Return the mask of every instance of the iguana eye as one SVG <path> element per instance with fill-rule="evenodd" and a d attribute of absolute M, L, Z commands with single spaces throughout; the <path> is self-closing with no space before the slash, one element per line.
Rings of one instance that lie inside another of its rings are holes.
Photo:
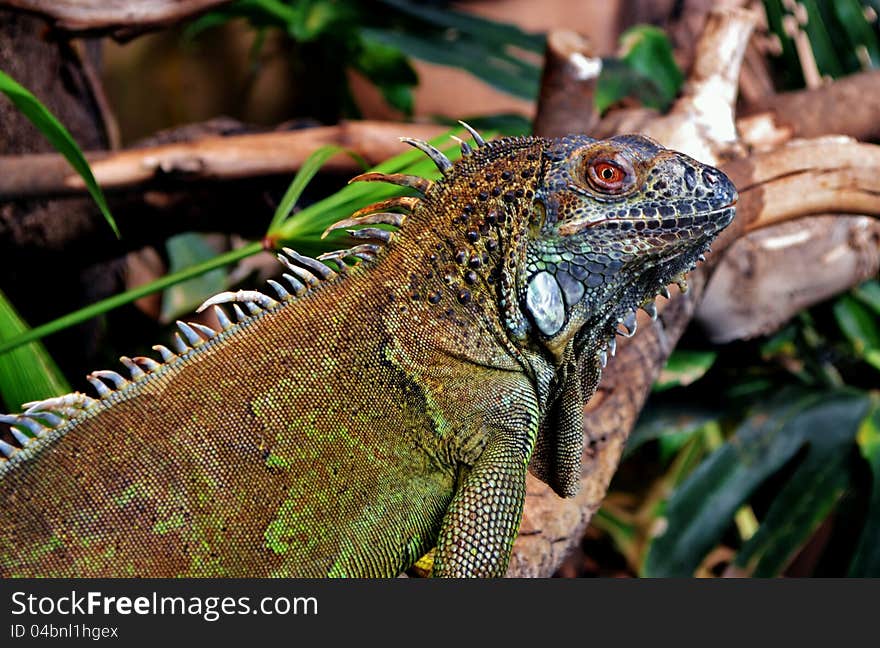
<path fill-rule="evenodd" d="M 586 179 L 592 188 L 603 193 L 618 194 L 630 187 L 633 175 L 628 167 L 617 161 L 604 158 L 594 158 L 588 162 L 587 167 Z"/>

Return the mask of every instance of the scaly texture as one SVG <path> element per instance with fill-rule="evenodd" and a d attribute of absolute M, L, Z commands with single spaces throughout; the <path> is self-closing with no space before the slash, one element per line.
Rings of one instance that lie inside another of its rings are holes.
<path fill-rule="evenodd" d="M 736 191 L 723 174 L 640 136 L 597 141 L 577 135 L 560 139 L 516 138 L 485 142 L 474 132 L 476 148 L 463 144 L 463 158 L 454 164 L 424 142 L 409 141 L 432 157 L 445 177 L 436 183 L 408 176 L 361 176 L 411 187 L 424 196 L 379 202 L 333 227 L 349 229 L 354 247 L 313 260 L 285 250 L 286 286 L 271 282 L 277 298 L 254 291 L 223 293 L 205 303 L 216 308 L 223 331 L 181 323 L 175 353 L 157 346 L 163 361 L 122 358 L 131 378 L 107 371 L 91 374 L 100 399 L 76 394 L 28 405 L 24 415 L 1 417 L 14 428 L 18 444 L 2 444 L 0 470 L 0 574 L 8 576 L 394 576 L 436 545 L 433 573 L 439 576 L 498 576 L 504 573 L 521 517 L 527 467 L 563 495 L 573 494 L 580 473 L 582 405 L 593 393 L 616 334 L 633 335 L 637 307 L 653 312 L 653 297 L 689 269 L 732 217 Z M 237 322 L 219 304 L 232 302 Z"/>

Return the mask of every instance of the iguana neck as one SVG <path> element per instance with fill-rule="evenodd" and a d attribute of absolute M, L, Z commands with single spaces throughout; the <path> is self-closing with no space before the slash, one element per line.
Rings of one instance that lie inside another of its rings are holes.
<path fill-rule="evenodd" d="M 488 143 L 462 159 L 426 194 L 399 235 L 401 244 L 406 240 L 406 289 L 399 292 L 403 299 L 425 314 L 427 320 L 438 322 L 457 353 L 477 362 L 483 360 L 479 347 L 481 334 L 489 334 L 511 354 L 518 357 L 529 344 L 526 339 L 527 324 L 517 302 L 515 282 L 524 261 L 532 218 L 532 206 L 540 178 L 545 141 L 537 138 L 513 138 Z"/>

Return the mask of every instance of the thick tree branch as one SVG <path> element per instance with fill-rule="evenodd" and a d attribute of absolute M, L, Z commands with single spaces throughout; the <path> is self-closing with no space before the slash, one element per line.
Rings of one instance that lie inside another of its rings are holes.
<path fill-rule="evenodd" d="M 166 188 L 175 181 L 224 180 L 261 176 L 288 175 L 296 171 L 314 150 L 321 146 L 331 144 L 344 147 L 363 157 L 371 165 L 410 149 L 397 138 L 402 134 L 427 140 L 449 131 L 448 127 L 438 125 L 361 121 L 301 130 L 243 135 L 219 136 L 213 135 L 193 140 L 127 150 L 116 153 L 93 152 L 87 155 L 96 179 L 105 191 L 126 189 L 144 191 L 157 184 Z M 36 196 L 82 195 L 86 193 L 84 183 L 61 156 L 56 154 L 0 156 L 0 201 Z M 346 155 L 338 155 L 327 162 L 326 170 L 356 174 L 361 168 L 356 160 Z"/>
<path fill-rule="evenodd" d="M 862 140 L 880 140 L 880 120 L 876 119 L 880 111 L 880 71 L 875 70 L 852 75 L 824 85 L 819 88 L 778 94 L 749 106 L 744 118 L 769 112 L 777 128 L 788 130 L 792 137 L 807 138 L 816 137 L 829 133 L 845 135 Z"/>
<path fill-rule="evenodd" d="M 876 275 L 880 269 L 880 220 L 864 216 L 848 216 L 835 215 L 812 217 L 761 229 L 735 241 L 713 273 L 695 317 L 713 342 L 721 343 L 772 333 L 802 309 L 845 291 L 854 284 Z"/>
<path fill-rule="evenodd" d="M 600 118 L 593 101 L 596 84 L 602 65 L 601 59 L 597 58 L 589 42 L 577 33 L 558 29 L 548 34 L 538 107 L 533 127 L 534 131 L 548 137 L 563 136 L 570 133 L 591 133 Z"/>
<path fill-rule="evenodd" d="M 71 32 L 108 33 L 121 36 L 130 36 L 137 33 L 170 25 L 228 3 L 233 0 L 0 0 L 0 5 L 41 15 L 48 19 L 56 28 Z"/>

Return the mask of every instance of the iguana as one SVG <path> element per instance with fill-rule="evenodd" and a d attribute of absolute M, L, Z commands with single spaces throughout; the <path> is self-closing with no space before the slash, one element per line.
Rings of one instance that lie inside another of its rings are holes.
<path fill-rule="evenodd" d="M 468 126 L 474 145 L 462 142 L 462 158 L 454 164 L 428 143 L 402 138 L 430 156 L 443 176 L 437 182 L 409 175 L 367 173 L 354 180 L 387 182 L 411 188 L 420 196 L 395 197 L 364 208 L 329 229 L 348 229 L 354 247 L 311 259 L 289 249 L 280 254 L 286 284 L 270 280 L 274 296 L 255 291 L 225 292 L 211 299 L 220 329 L 179 321 L 175 352 L 157 345 L 161 359 L 122 357 L 127 375 L 101 370 L 88 375 L 98 398 L 76 393 L 24 405 L 25 412 L 0 418 L 10 425 L 16 443 L 0 443 L 0 573 L 5 576 L 298 576 L 395 576 L 434 547 L 434 576 L 503 576 L 521 519 L 527 467 L 563 497 L 577 492 L 583 446 L 582 410 L 619 335 L 633 335 L 639 306 L 655 316 L 654 297 L 692 267 L 733 217 L 737 191 L 723 173 L 639 135 L 596 140 L 584 136 L 503 138 L 486 142 Z"/>

